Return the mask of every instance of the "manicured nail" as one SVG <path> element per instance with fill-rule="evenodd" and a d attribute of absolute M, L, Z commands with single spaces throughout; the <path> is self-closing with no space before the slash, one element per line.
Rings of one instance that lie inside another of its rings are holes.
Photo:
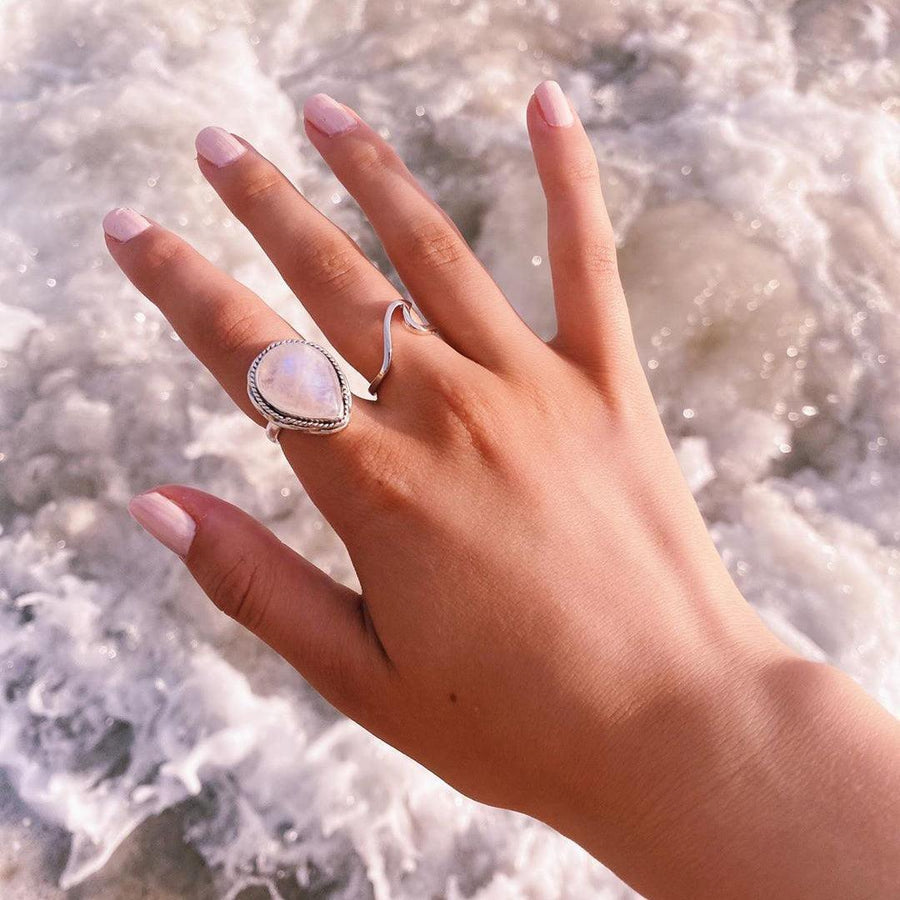
<path fill-rule="evenodd" d="M 541 114 L 548 125 L 556 127 L 568 127 L 573 123 L 574 119 L 572 111 L 568 101 L 559 84 L 554 81 L 545 81 L 538 85 L 534 92 Z"/>
<path fill-rule="evenodd" d="M 246 153 L 247 148 L 230 133 L 224 129 L 216 126 L 209 126 L 200 131 L 195 140 L 195 147 L 198 154 L 206 160 L 217 167 L 224 167 L 235 161 Z"/>
<path fill-rule="evenodd" d="M 196 532 L 196 523 L 192 517 L 168 498 L 157 492 L 149 492 L 135 496 L 128 505 L 128 512 L 148 533 L 180 557 L 186 557 Z"/>
<path fill-rule="evenodd" d="M 358 120 L 336 101 L 326 94 L 320 93 L 312 96 L 306 100 L 303 110 L 305 118 L 309 120 L 315 127 L 329 136 L 333 136 L 349 131 L 358 124 Z"/>
<path fill-rule="evenodd" d="M 138 213 L 128 208 L 117 208 L 107 213 L 103 220 L 102 225 L 106 234 L 120 242 L 126 242 L 151 227 L 151 223 Z"/>

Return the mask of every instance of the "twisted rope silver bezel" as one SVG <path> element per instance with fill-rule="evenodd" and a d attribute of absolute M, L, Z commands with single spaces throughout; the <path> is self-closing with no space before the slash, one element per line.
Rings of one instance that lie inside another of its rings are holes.
<path fill-rule="evenodd" d="M 302 339 L 284 339 L 270 344 L 258 354 L 248 370 L 247 383 L 247 391 L 252 404 L 266 420 L 286 429 L 317 433 L 331 433 L 339 431 L 346 427 L 349 422 L 352 403 L 352 396 L 345 376 L 335 359 L 329 352 L 316 343 Z M 273 349 L 284 344 L 302 344 L 307 345 L 322 353 L 332 366 L 338 377 L 342 401 L 342 416 L 338 419 L 307 418 L 288 415 L 265 400 L 258 387 L 256 377 L 259 366 L 264 356 Z"/>

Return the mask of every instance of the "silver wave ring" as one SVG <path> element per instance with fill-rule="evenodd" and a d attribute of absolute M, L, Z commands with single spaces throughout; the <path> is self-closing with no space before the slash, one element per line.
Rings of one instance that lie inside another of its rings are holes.
<path fill-rule="evenodd" d="M 392 344 L 391 327 L 394 312 L 398 309 L 402 309 L 403 320 L 405 325 L 414 332 L 420 334 L 437 334 L 437 329 L 425 320 L 423 316 L 408 302 L 402 299 L 397 299 L 388 305 L 384 315 L 383 324 L 383 339 L 384 349 L 382 366 L 378 373 L 368 386 L 368 392 L 373 396 L 377 396 L 377 391 L 387 374 L 391 366 L 393 350 Z"/>

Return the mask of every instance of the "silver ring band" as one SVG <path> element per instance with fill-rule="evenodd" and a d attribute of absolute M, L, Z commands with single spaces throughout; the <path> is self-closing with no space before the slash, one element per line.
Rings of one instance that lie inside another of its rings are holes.
<path fill-rule="evenodd" d="M 412 331 L 419 334 L 437 334 L 437 329 L 425 320 L 413 306 L 405 300 L 399 298 L 387 306 L 383 321 L 383 341 L 384 345 L 383 362 L 378 373 L 368 386 L 369 395 L 376 396 L 379 387 L 389 371 L 392 360 L 392 345 L 391 326 L 394 312 L 398 309 L 402 309 L 404 324 Z"/>

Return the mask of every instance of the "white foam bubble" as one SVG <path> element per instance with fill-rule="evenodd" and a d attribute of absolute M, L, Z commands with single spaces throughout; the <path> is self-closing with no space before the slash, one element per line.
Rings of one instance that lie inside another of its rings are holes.
<path fill-rule="evenodd" d="M 305 142 L 297 111 L 305 95 L 324 89 L 354 105 L 391 140 L 460 224 L 520 311 L 544 335 L 554 331 L 542 206 L 521 114 L 535 82 L 555 75 L 573 96 L 600 157 L 638 341 L 664 420 L 719 545 L 741 588 L 775 630 L 804 653 L 843 666 L 895 712 L 900 711 L 900 506 L 900 326 L 897 322 L 900 129 L 891 36 L 898 29 L 896 6 L 879 2 L 719 3 L 702 10 L 689 0 L 502 4 L 344 0 L 318 4 L 286 0 L 32 0 L 0 5 L 0 179 L 0 466 L 3 472 L 0 765 L 43 830 L 4 820 L 5 856 L 23 863 L 15 888 L 32 897 L 116 871 L 115 853 L 130 845 L 129 877 L 153 890 L 159 867 L 141 836 L 160 813 L 200 855 L 188 864 L 227 897 L 254 883 L 281 897 L 306 885 L 348 898 L 631 897 L 612 875 L 568 842 L 522 817 L 476 806 L 330 710 L 283 664 L 212 610 L 174 561 L 131 526 L 123 509 L 132 493 L 165 480 L 194 483 L 244 506 L 339 578 L 353 581 L 348 560 L 277 454 L 233 409 L 156 312 L 128 285 L 105 254 L 98 222 L 109 207 L 128 203 L 176 229 L 314 336 L 315 328 L 196 171 L 192 137 L 206 124 L 220 124 L 251 139 L 384 265 L 367 225 Z M 65 863 L 51 864 L 24 850 L 22 840 L 58 842 L 72 839 Z"/>

